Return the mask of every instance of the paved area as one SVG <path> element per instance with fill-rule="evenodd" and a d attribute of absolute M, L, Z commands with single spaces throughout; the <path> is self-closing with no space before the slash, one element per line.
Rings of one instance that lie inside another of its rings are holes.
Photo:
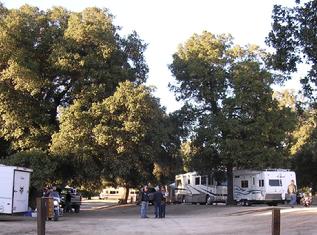
<path fill-rule="evenodd" d="M 108 204 L 103 206 L 99 203 L 87 203 L 86 209 L 77 214 L 73 213 L 67 214 L 57 222 L 47 221 L 46 226 L 46 234 L 88 235 L 111 234 L 180 234 L 184 235 L 191 234 L 263 234 L 271 234 L 271 213 L 272 207 L 262 206 L 240 207 L 242 206 L 223 206 L 189 205 L 184 204 L 176 205 L 168 205 L 167 210 L 167 217 L 164 219 L 155 219 L 154 216 L 153 206 L 150 207 L 149 214 L 150 218 L 146 219 L 138 218 L 139 207 L 134 205 L 129 205 L 117 206 Z M 295 208 L 281 207 L 281 234 L 293 235 L 303 234 L 307 235 L 312 234 L 317 234 L 317 207 L 306 208 L 300 207 Z M 0 235 L 25 234 L 36 234 L 36 219 L 28 217 L 16 217 L 0 216 Z"/>

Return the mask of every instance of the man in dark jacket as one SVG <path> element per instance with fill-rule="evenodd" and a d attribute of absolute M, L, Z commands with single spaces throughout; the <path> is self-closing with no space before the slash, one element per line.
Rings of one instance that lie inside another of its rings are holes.
<path fill-rule="evenodd" d="M 141 218 L 148 218 L 147 214 L 149 198 L 148 191 L 148 187 L 146 186 L 144 186 L 142 190 L 140 192 L 139 196 L 140 206 L 141 204 L 140 214 Z"/>
<path fill-rule="evenodd" d="M 162 194 L 160 186 L 159 189 L 154 193 L 153 200 L 155 208 L 155 218 L 156 218 L 160 217 L 161 219 L 161 203 L 163 199 L 163 195 Z"/>

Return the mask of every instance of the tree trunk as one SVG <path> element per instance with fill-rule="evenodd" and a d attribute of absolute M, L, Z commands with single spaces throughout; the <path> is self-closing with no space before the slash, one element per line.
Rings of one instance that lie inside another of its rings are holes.
<path fill-rule="evenodd" d="M 124 201 L 125 205 L 128 201 L 129 191 L 129 187 L 127 184 L 125 188 L 126 189 L 125 192 L 125 196 Z"/>
<path fill-rule="evenodd" d="M 226 166 L 227 170 L 227 185 L 228 183 L 227 188 L 227 205 L 234 205 L 233 188 L 233 166 L 230 164 L 229 164 Z"/>

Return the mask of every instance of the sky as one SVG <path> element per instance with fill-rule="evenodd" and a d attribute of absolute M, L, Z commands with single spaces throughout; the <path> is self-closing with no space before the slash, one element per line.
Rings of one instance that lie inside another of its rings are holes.
<path fill-rule="evenodd" d="M 172 55 L 177 51 L 177 47 L 195 33 L 200 34 L 205 30 L 214 34 L 230 33 L 234 38 L 234 43 L 242 45 L 251 44 L 255 44 L 267 49 L 264 41 L 271 29 L 271 15 L 274 4 L 279 4 L 285 6 L 290 6 L 294 5 L 295 0 L 185 0 L 0 0 L 7 8 L 18 8 L 25 4 L 36 6 L 43 10 L 56 6 L 61 6 L 72 11 L 81 11 L 85 8 L 94 6 L 102 8 L 107 8 L 114 17 L 114 25 L 122 27 L 120 34 L 124 36 L 135 30 L 143 41 L 148 45 L 145 55 L 146 61 L 150 69 L 147 84 L 156 87 L 155 96 L 159 97 L 162 105 L 166 107 L 167 112 L 171 112 L 181 107 L 181 104 L 176 101 L 173 93 L 169 91 L 168 84 L 175 81 L 167 66 L 172 63 Z M 299 88 L 298 79 L 286 84 L 287 88 Z"/>

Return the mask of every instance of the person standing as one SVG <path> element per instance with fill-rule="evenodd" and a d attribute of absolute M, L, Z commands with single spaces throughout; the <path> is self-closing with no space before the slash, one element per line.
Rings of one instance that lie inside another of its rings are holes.
<path fill-rule="evenodd" d="M 296 203 L 296 194 L 297 190 L 296 186 L 293 179 L 292 181 L 291 179 L 291 183 L 288 186 L 288 194 L 289 194 L 291 199 L 290 202 L 291 207 L 293 208 Z"/>
<path fill-rule="evenodd" d="M 60 196 L 56 189 L 56 186 L 53 186 L 50 190 L 49 197 L 56 198 L 60 198 Z"/>
<path fill-rule="evenodd" d="M 142 218 L 148 218 L 147 214 L 149 198 L 148 190 L 148 186 L 144 186 L 142 190 L 140 192 L 139 197 L 140 205 L 141 203 L 140 216 Z"/>
<path fill-rule="evenodd" d="M 162 186 L 161 190 L 162 196 L 161 209 L 160 218 L 165 218 L 166 204 L 167 199 L 168 195 L 168 192 L 166 191 L 164 186 Z"/>
<path fill-rule="evenodd" d="M 71 212 L 72 210 L 71 205 L 71 201 L 72 197 L 70 192 L 68 189 L 65 197 L 65 212 Z"/>
<path fill-rule="evenodd" d="M 161 218 L 161 204 L 163 196 L 162 197 L 161 187 L 159 187 L 157 191 L 154 193 L 153 200 L 155 208 L 155 218 Z"/>

